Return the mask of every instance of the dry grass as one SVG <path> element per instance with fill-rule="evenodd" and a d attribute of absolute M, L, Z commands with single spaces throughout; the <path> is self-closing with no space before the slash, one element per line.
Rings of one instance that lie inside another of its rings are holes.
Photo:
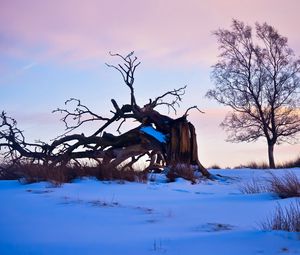
<path fill-rule="evenodd" d="M 243 183 L 239 185 L 239 190 L 244 194 L 252 194 L 259 193 L 268 192 L 268 188 L 266 186 L 260 179 L 256 178 L 252 178 L 249 182 Z"/>
<path fill-rule="evenodd" d="M 132 169 L 127 169 L 111 168 L 107 166 L 103 165 L 101 165 L 100 164 L 98 173 L 96 177 L 97 179 L 102 180 L 108 181 L 111 180 L 116 180 L 134 182 L 147 182 L 148 176 L 148 172 L 146 171 L 140 171 Z"/>
<path fill-rule="evenodd" d="M 248 183 L 242 183 L 239 187 L 239 189 L 242 193 L 249 194 L 267 192 L 275 193 L 278 197 L 283 198 L 296 197 L 300 197 L 300 180 L 294 172 L 290 171 L 286 171 L 283 175 L 280 176 L 273 173 L 274 172 L 269 172 L 269 177 L 265 178 L 264 180 L 256 178 L 252 178 Z"/>
<path fill-rule="evenodd" d="M 269 165 L 265 162 L 258 163 L 256 162 L 250 162 L 244 165 L 241 165 L 233 168 L 238 169 L 243 168 L 258 169 L 268 169 L 269 167 Z"/>
<path fill-rule="evenodd" d="M 215 164 L 211 165 L 213 166 L 208 167 L 208 169 L 221 169 L 221 167 L 219 165 Z"/>
<path fill-rule="evenodd" d="M 77 178 L 90 177 L 95 177 L 100 180 L 104 180 L 108 181 L 113 180 L 136 182 L 147 182 L 147 172 L 143 171 L 125 170 L 119 169 L 117 168 L 113 169 L 103 165 L 95 166 L 65 166 L 51 167 L 39 164 L 23 163 L 23 164 L 9 168 L 4 168 L 4 167 L 0 169 L 0 179 L 4 180 L 13 179 L 17 179 L 25 184 L 43 181 L 47 181 L 51 183 L 55 186 L 59 186 L 64 183 L 68 183 Z"/>
<path fill-rule="evenodd" d="M 18 173 L 15 168 L 12 168 L 4 164 L 1 164 L 0 167 L 0 180 L 14 180 L 18 179 L 19 176 Z"/>
<path fill-rule="evenodd" d="M 293 160 L 282 163 L 281 164 L 276 167 L 278 168 L 291 168 L 300 167 L 300 156 L 299 156 L 294 160 Z"/>
<path fill-rule="evenodd" d="M 170 182 L 174 182 L 176 179 L 177 178 L 181 178 L 185 179 L 189 181 L 193 184 L 196 184 L 198 179 L 199 178 L 195 175 L 195 171 L 194 169 L 191 165 L 183 164 L 177 164 L 172 166 L 171 166 L 169 170 L 166 175 L 166 176 Z"/>
<path fill-rule="evenodd" d="M 273 215 L 264 222 L 260 224 L 262 230 L 282 230 L 292 232 L 300 232 L 300 200 L 296 200 L 298 201 L 292 203 L 288 206 L 283 208 L 279 205 L 277 206 Z"/>
<path fill-rule="evenodd" d="M 51 183 L 56 186 L 60 186 L 64 183 L 68 183 L 77 178 L 81 178 L 85 176 L 96 176 L 98 173 L 97 169 L 90 167 L 83 167 L 71 166 L 73 167 L 63 166 L 53 167 L 36 164 L 24 164 L 18 167 L 19 178 L 18 178 L 21 182 L 26 184 L 31 183 L 43 181 L 47 181 Z"/>
<path fill-rule="evenodd" d="M 264 162 L 262 162 L 258 163 L 253 161 L 246 164 L 244 164 L 234 167 L 234 169 L 246 168 L 255 169 L 269 169 L 269 167 L 268 163 Z M 279 169 L 293 168 L 300 167 L 300 154 L 296 159 L 289 161 L 277 164 L 276 163 L 276 168 Z"/>
<path fill-rule="evenodd" d="M 270 172 L 270 177 L 271 178 L 267 179 L 268 185 L 268 190 L 276 194 L 281 198 L 296 197 L 300 197 L 300 180 L 295 173 L 291 171 L 288 171 L 281 176 L 275 175 L 276 174 Z"/>

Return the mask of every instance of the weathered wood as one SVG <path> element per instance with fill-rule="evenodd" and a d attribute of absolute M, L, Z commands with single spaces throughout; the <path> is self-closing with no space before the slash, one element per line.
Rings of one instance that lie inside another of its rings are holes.
<path fill-rule="evenodd" d="M 168 165 L 184 164 L 197 166 L 199 170 L 204 176 L 208 177 L 211 175 L 204 166 L 200 162 L 198 156 L 197 138 L 194 126 L 183 117 L 174 121 L 171 129 L 170 136 L 171 136 L 167 154 L 168 161 Z"/>

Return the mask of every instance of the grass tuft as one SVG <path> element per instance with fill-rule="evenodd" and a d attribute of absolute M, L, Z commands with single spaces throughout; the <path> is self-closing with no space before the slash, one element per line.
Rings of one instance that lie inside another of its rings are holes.
<path fill-rule="evenodd" d="M 281 177 L 277 175 L 272 172 L 269 172 L 269 176 L 264 181 L 260 180 L 262 179 L 252 178 L 249 182 L 243 183 L 239 186 L 239 190 L 243 193 L 248 194 L 258 193 L 269 192 L 276 194 L 277 196 L 281 198 L 300 197 L 300 180 L 294 172 L 290 171 L 286 171 Z"/>
<path fill-rule="evenodd" d="M 113 180 L 125 181 L 134 182 L 143 182 L 143 183 L 147 182 L 148 176 L 148 172 L 146 171 L 140 171 L 132 169 L 126 169 L 112 168 L 108 166 L 104 165 L 99 165 L 99 170 L 97 175 L 96 178 L 100 180 L 110 181 Z"/>
<path fill-rule="evenodd" d="M 243 168 L 258 169 L 269 169 L 269 165 L 265 162 L 258 163 L 253 161 L 254 162 L 250 162 L 246 164 L 240 165 L 236 167 L 233 168 L 237 169 Z"/>
<path fill-rule="evenodd" d="M 293 202 L 288 206 L 286 207 L 282 207 L 278 204 L 273 215 L 260 224 L 262 230 L 281 230 L 291 232 L 300 232 L 300 200 L 295 201 L 297 202 Z"/>
<path fill-rule="evenodd" d="M 268 192 L 268 188 L 266 186 L 260 179 L 256 178 L 252 178 L 250 181 L 240 184 L 238 188 L 244 194 L 252 194 Z"/>
<path fill-rule="evenodd" d="M 280 164 L 280 165 L 277 166 L 277 168 L 293 168 L 300 167 L 300 156 L 299 156 L 294 160 L 288 161 Z"/>
<path fill-rule="evenodd" d="M 221 167 L 219 165 L 215 164 L 214 164 L 209 167 L 207 168 L 210 169 L 221 169 Z"/>
<path fill-rule="evenodd" d="M 276 174 L 270 172 L 270 177 L 271 178 L 267 179 L 268 185 L 268 190 L 276 194 L 281 198 L 298 197 L 300 197 L 300 180 L 295 173 L 291 171 L 288 171 L 281 176 L 274 175 Z"/>
<path fill-rule="evenodd" d="M 195 174 L 195 170 L 191 165 L 183 164 L 178 164 L 171 166 L 169 170 L 166 175 L 166 176 L 170 182 L 174 182 L 176 179 L 177 178 L 181 178 L 185 179 L 189 181 L 193 184 L 196 184 L 198 179 L 198 178 Z"/>

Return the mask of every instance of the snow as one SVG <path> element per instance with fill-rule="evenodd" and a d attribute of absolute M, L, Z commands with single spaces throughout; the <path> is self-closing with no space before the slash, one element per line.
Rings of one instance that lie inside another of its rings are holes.
<path fill-rule="evenodd" d="M 165 143 L 166 141 L 166 136 L 162 133 L 158 131 L 151 126 L 144 126 L 143 128 L 142 126 L 140 130 L 145 133 L 153 137 L 157 140 L 162 143 Z"/>
<path fill-rule="evenodd" d="M 84 179 L 56 188 L 45 182 L 23 185 L 16 181 L 0 181 L 0 255 L 29 254 L 98 254 L 111 255 L 116 254 L 129 255 L 158 254 L 187 255 L 200 254 L 226 255 L 279 254 L 300 254 L 300 236 L 296 233 L 290 233 L 282 231 L 262 231 L 259 227 L 259 223 L 265 220 L 274 210 L 277 204 L 287 205 L 296 198 L 280 199 L 271 193 L 251 194 L 242 194 L 238 187 L 243 183 L 255 177 L 263 181 L 268 174 L 265 170 L 214 170 L 213 173 L 230 177 L 225 181 L 203 181 L 193 186 L 185 180 L 179 179 L 174 183 L 165 183 L 160 175 L 153 175 L 154 181 L 145 184 L 135 183 L 102 182 L 92 179 Z M 300 177 L 300 169 L 294 169 L 295 173 Z M 276 174 L 282 174 L 282 170 L 276 170 Z"/>

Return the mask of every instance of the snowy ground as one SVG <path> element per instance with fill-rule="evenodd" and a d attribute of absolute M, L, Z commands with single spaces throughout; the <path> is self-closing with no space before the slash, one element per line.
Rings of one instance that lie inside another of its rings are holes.
<path fill-rule="evenodd" d="M 300 254 L 300 236 L 295 233 L 289 233 L 281 231 L 261 231 L 258 224 L 272 213 L 277 204 L 286 205 L 295 199 L 279 199 L 272 194 L 242 194 L 238 186 L 252 178 L 262 178 L 268 175 L 265 171 L 251 170 L 219 170 L 211 172 L 228 176 L 233 178 L 226 181 L 206 181 L 193 185 L 183 180 L 179 180 L 175 183 L 163 183 L 159 178 L 154 182 L 150 182 L 146 184 L 134 183 L 99 182 L 91 179 L 81 180 L 55 188 L 47 183 L 38 183 L 27 185 L 23 185 L 16 181 L 0 181 L 0 255 L 17 254 L 69 254 L 134 255 L 153 254 L 192 255 L 210 254 L 214 255 L 281 254 Z M 294 169 L 295 173 L 300 177 L 300 169 Z"/>

